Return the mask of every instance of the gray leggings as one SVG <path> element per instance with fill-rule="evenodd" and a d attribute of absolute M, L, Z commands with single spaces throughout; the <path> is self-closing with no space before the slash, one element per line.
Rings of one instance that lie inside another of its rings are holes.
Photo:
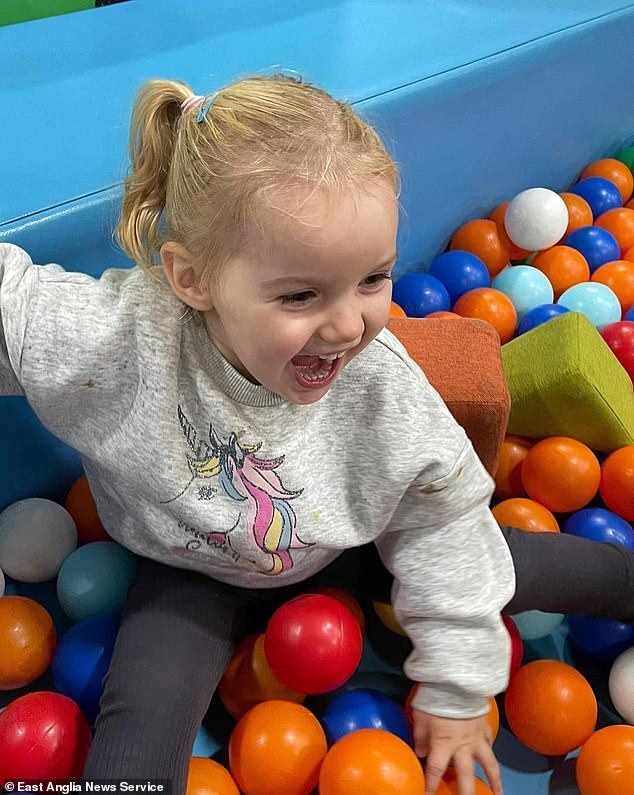
<path fill-rule="evenodd" d="M 358 595 L 389 601 L 390 580 L 372 546 L 345 552 L 324 571 L 297 586 L 258 590 L 230 587 L 204 575 L 166 566 L 143 558 L 124 611 L 111 665 L 105 680 L 94 740 L 83 774 L 87 779 L 170 779 L 173 795 L 185 793 L 189 761 L 195 737 L 236 643 L 250 631 L 261 631 L 261 619 L 280 603 L 317 584 L 341 586 Z M 503 528 L 516 570 L 517 591 L 504 612 L 510 614 L 530 609 L 614 618 L 634 622 L 634 554 L 617 545 L 601 544 L 563 534 L 533 533 Z"/>

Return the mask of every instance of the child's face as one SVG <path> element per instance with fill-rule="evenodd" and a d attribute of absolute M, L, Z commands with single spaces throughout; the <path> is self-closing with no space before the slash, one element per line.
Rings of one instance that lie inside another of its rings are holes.
<path fill-rule="evenodd" d="M 298 212 L 292 203 L 266 211 L 272 220 L 262 232 L 241 254 L 223 267 L 213 294 L 213 309 L 203 314 L 211 339 L 231 364 L 253 382 L 260 383 L 293 403 L 310 404 L 324 396 L 344 367 L 363 350 L 388 321 L 392 289 L 389 275 L 396 257 L 398 202 L 392 188 L 385 183 L 347 196 L 334 206 L 326 194 L 315 194 Z M 335 354 L 343 356 L 333 361 L 316 357 Z M 285 211 L 290 211 L 299 218 L 290 217 Z"/>

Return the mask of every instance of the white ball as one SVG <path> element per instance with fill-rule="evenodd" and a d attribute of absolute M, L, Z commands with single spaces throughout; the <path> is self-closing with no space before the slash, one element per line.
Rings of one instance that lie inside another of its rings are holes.
<path fill-rule="evenodd" d="M 0 568 L 0 596 L 1 598 L 4 594 L 6 584 L 5 581 L 5 577 L 3 572 Z"/>
<path fill-rule="evenodd" d="M 608 682 L 610 697 L 619 714 L 630 724 L 634 725 L 634 646 L 617 657 L 611 668 Z"/>
<path fill-rule="evenodd" d="M 36 498 L 28 498 L 10 505 L 0 515 L 0 566 L 9 577 L 22 582 L 42 582 L 56 577 L 63 562 L 77 547 L 77 532 L 75 524 L 71 516 L 62 506 L 48 499 Z"/>
<path fill-rule="evenodd" d="M 563 199 L 554 191 L 544 188 L 532 188 L 521 192 L 512 199 L 505 213 L 504 224 L 507 234 L 515 245 L 529 251 L 540 251 L 555 245 L 563 236 L 566 231 L 569 221 L 568 209 Z"/>

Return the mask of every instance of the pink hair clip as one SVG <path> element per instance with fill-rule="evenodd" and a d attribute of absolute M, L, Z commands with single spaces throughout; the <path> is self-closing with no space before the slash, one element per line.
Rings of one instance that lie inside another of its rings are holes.
<path fill-rule="evenodd" d="M 181 103 L 181 111 L 184 113 L 190 110 L 198 107 L 204 101 L 205 97 L 200 95 L 193 94 Z"/>

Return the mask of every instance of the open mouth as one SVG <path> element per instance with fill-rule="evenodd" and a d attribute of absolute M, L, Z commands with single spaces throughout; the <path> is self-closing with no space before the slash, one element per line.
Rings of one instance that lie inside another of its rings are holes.
<path fill-rule="evenodd" d="M 296 356 L 291 361 L 293 367 L 295 378 L 299 385 L 308 389 L 318 389 L 328 385 L 332 382 L 341 368 L 343 356 L 332 360 L 315 356 Z"/>

